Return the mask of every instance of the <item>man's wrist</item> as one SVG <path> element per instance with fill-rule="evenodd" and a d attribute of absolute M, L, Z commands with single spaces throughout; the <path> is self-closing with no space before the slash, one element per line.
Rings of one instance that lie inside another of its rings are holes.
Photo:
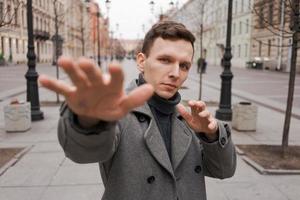
<path fill-rule="evenodd" d="M 77 118 L 79 126 L 83 128 L 90 128 L 98 124 L 100 120 L 98 119 L 88 117 L 84 116 L 78 116 L 77 114 Z"/>
<path fill-rule="evenodd" d="M 218 127 L 214 133 L 204 133 L 205 137 L 210 141 L 216 141 L 218 139 L 219 135 L 219 129 Z"/>

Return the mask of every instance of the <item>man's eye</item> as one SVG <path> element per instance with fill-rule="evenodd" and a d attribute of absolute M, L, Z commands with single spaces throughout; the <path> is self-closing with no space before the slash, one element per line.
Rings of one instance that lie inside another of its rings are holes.
<path fill-rule="evenodd" d="M 182 63 L 184 64 L 180 64 L 180 68 L 185 71 L 189 70 L 190 66 L 188 64 Z"/>
<path fill-rule="evenodd" d="M 158 59 L 163 63 L 167 63 L 165 64 L 170 63 L 170 60 L 166 58 L 162 58 Z"/>

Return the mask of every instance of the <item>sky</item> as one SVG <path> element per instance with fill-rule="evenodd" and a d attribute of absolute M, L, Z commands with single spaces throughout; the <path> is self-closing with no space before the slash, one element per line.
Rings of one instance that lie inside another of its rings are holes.
<path fill-rule="evenodd" d="M 125 39 L 130 39 L 143 38 L 145 32 L 150 29 L 151 25 L 158 20 L 158 17 L 161 12 L 164 12 L 170 8 L 169 4 L 172 0 L 153 0 L 155 4 L 154 5 L 154 12 L 152 13 L 150 8 L 150 4 L 149 4 L 151 0 L 110 0 L 111 2 L 109 11 L 108 13 L 105 4 L 105 0 L 96 0 L 100 5 L 101 9 L 105 17 L 108 14 L 110 21 L 110 28 L 114 33 L 114 37 Z M 184 3 L 189 0 L 173 0 L 175 6 L 177 1 L 180 8 Z"/>

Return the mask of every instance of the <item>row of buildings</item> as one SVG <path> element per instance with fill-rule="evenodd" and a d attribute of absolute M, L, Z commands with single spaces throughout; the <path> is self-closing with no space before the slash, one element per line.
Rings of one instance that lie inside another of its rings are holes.
<path fill-rule="evenodd" d="M 104 57 L 111 55 L 113 40 L 110 36 L 108 16 L 104 14 L 102 10 L 96 2 L 92 0 L 32 0 L 33 14 L 33 21 L 35 44 L 35 49 L 37 62 L 51 63 L 55 61 L 56 42 L 58 42 L 58 53 L 73 57 L 86 56 L 95 58 L 99 56 Z M 27 62 L 26 53 L 27 55 L 27 43 L 28 39 L 27 30 L 27 19 L 26 0 L 0 0 L 0 60 L 15 63 L 23 63 Z M 114 46 L 119 43 L 115 42 Z"/>
<path fill-rule="evenodd" d="M 263 63 L 263 68 L 272 70 L 289 71 L 290 67 L 292 36 L 291 31 L 289 27 L 293 19 L 292 10 L 290 0 L 233 0 L 232 15 L 232 40 L 231 44 L 233 57 L 232 62 L 232 67 L 246 67 L 252 61 Z M 221 59 L 223 55 L 226 42 L 227 19 L 228 9 L 228 0 L 190 0 L 179 9 L 174 8 L 167 13 L 167 19 L 175 20 L 183 23 L 194 33 L 197 38 L 195 48 L 196 48 L 195 59 L 200 56 L 201 43 L 203 52 L 209 65 L 220 65 Z M 297 71 L 300 72 L 300 61 L 297 64 Z"/>

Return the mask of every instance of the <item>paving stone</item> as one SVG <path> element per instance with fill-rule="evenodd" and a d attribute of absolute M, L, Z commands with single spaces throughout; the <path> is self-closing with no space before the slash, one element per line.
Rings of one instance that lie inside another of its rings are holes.
<path fill-rule="evenodd" d="M 99 184 L 95 185 L 86 185 L 66 186 L 52 186 L 47 188 L 42 197 L 40 200 L 52 200 L 56 199 L 65 200 L 94 200 L 101 199 L 104 189 L 103 185 Z"/>
<path fill-rule="evenodd" d="M 273 185 L 265 183 L 261 183 L 256 181 L 250 182 L 252 181 L 247 181 L 249 182 L 244 182 L 224 183 L 220 183 L 221 187 L 223 191 L 226 195 L 229 200 L 260 200 L 265 200 L 269 199 L 276 200 L 289 200 L 287 197 L 276 188 Z"/>
<path fill-rule="evenodd" d="M 0 200 L 39 200 L 41 195 L 46 188 L 47 187 L 0 187 Z"/>
<path fill-rule="evenodd" d="M 71 185 L 92 184 L 98 184 L 102 183 L 101 177 L 100 176 L 99 165 L 97 164 L 78 164 L 71 166 L 69 165 L 60 167 L 50 184 L 51 186 L 54 185 L 58 186 L 59 185 Z"/>
<path fill-rule="evenodd" d="M 62 153 L 46 153 L 42 154 L 36 153 L 29 153 L 24 156 L 21 160 L 7 170 L 1 177 L 0 182 L 0 186 L 45 186 L 49 185 L 53 177 L 57 171 L 64 158 Z"/>
<path fill-rule="evenodd" d="M 40 143 L 36 143 L 33 148 L 32 148 L 30 152 L 33 153 L 33 152 L 37 153 L 50 152 L 61 152 L 63 151 L 61 146 L 60 146 L 58 141 L 55 141 L 51 142 L 46 142 Z"/>

